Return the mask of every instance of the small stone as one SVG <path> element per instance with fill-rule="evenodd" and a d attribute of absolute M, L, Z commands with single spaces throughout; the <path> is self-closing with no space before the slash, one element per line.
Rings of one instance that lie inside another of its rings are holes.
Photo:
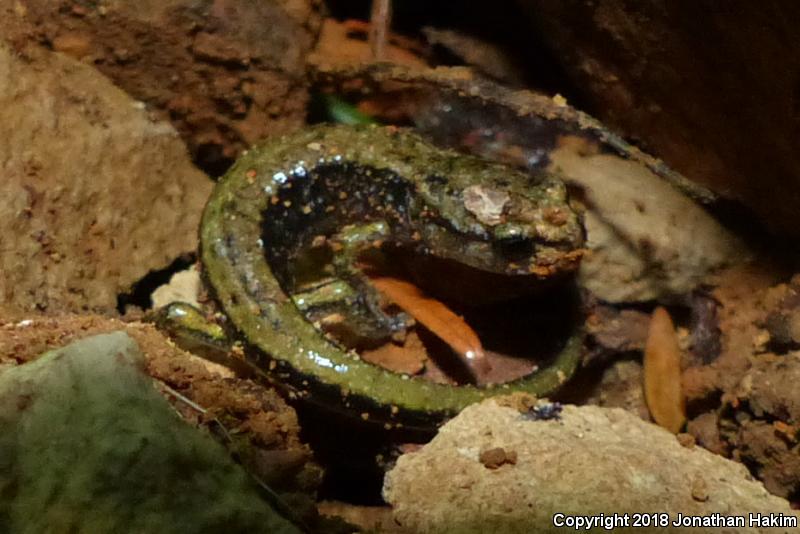
<path fill-rule="evenodd" d="M 54 50 L 65 54 L 79 60 L 86 56 L 91 49 L 91 41 L 87 36 L 75 33 L 65 33 L 53 39 L 52 45 Z"/>
<path fill-rule="evenodd" d="M 517 453 L 514 451 L 507 451 L 501 447 L 497 447 L 482 451 L 479 456 L 479 460 L 487 469 L 496 469 L 507 464 L 515 465 L 517 461 Z"/>
<path fill-rule="evenodd" d="M 159 308 L 174 302 L 184 302 L 199 308 L 199 301 L 198 299 L 201 287 L 200 275 L 196 269 L 191 268 L 186 270 L 175 273 L 170 279 L 168 283 L 158 287 L 151 295 L 151 300 L 154 308 Z"/>
<path fill-rule="evenodd" d="M 692 449 L 696 444 L 695 438 L 692 434 L 686 433 L 679 433 L 676 437 L 681 446 Z"/>
<path fill-rule="evenodd" d="M 703 478 L 696 478 L 692 484 L 691 493 L 693 499 L 699 502 L 705 502 L 709 500 L 708 486 L 706 482 Z"/>

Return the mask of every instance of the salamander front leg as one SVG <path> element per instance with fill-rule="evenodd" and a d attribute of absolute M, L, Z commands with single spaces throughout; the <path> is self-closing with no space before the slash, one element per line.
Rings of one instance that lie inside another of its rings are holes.
<path fill-rule="evenodd" d="M 329 240 L 334 251 L 333 260 L 334 271 L 337 278 L 348 283 L 359 296 L 359 302 L 369 314 L 378 330 L 384 337 L 399 332 L 403 332 L 411 324 L 411 319 L 405 313 L 389 314 L 383 310 L 381 296 L 374 287 L 370 284 L 369 279 L 358 266 L 359 260 L 370 251 L 376 251 L 390 235 L 390 229 L 388 223 L 381 221 L 358 225 L 349 225 Z"/>

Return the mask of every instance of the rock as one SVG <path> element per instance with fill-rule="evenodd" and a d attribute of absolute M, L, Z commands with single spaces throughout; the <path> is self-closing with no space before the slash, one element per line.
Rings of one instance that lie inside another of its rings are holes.
<path fill-rule="evenodd" d="M 146 374 L 154 379 L 167 400 L 186 422 L 217 437 L 224 436 L 219 441 L 237 457 L 237 461 L 250 473 L 269 483 L 272 488 L 283 496 L 293 493 L 293 498 L 302 494 L 312 504 L 321 480 L 321 468 L 315 463 L 309 446 L 299 439 L 300 429 L 296 413 L 275 390 L 250 380 L 236 377 L 231 369 L 186 352 L 176 346 L 150 323 L 128 323 L 100 316 L 82 315 L 76 316 L 34 317 L 0 324 L 0 370 L 33 361 L 43 352 L 57 348 L 84 337 L 123 330 L 134 339 L 144 354 Z M 228 433 L 220 432 L 221 428 L 228 429 Z"/>
<path fill-rule="evenodd" d="M 198 299 L 202 286 L 199 271 L 194 267 L 175 273 L 170 279 L 168 283 L 160 286 L 154 290 L 151 296 L 152 307 L 155 309 L 162 307 L 174 302 L 183 302 L 198 307 L 200 306 Z"/>
<path fill-rule="evenodd" d="M 394 508 L 395 521 L 414 532 L 469 534 L 473 532 L 515 533 L 563 531 L 553 525 L 554 514 L 668 513 L 671 521 L 683 516 L 743 515 L 747 525 L 735 532 L 791 532 L 791 528 L 761 529 L 748 526 L 747 513 L 780 514 L 783 519 L 797 518 L 787 502 L 769 494 L 761 484 L 751 479 L 743 466 L 696 447 L 683 447 L 673 435 L 621 409 L 565 406 L 560 419 L 540 420 L 490 401 L 469 407 L 441 428 L 437 436 L 421 450 L 400 456 L 394 469 L 387 474 L 384 485 L 384 497 Z M 516 461 L 491 469 L 480 462 L 481 452 L 502 447 L 505 455 L 516 454 Z M 682 528 L 680 532 L 711 532 L 711 528 Z M 647 532 L 674 532 L 674 527 L 648 528 Z M 617 528 L 614 532 L 642 532 L 632 528 Z"/>
<path fill-rule="evenodd" d="M 284 133 L 303 124 L 308 98 L 305 76 L 305 58 L 315 39 L 320 25 L 319 0 L 156 0 L 110 0 L 99 2 L 52 2 L 48 0 L 0 0 L 0 34 L 20 49 L 32 43 L 51 43 L 54 48 L 92 64 L 132 96 L 144 102 L 164 119 L 171 121 L 187 142 L 193 156 L 213 172 L 221 172 L 243 148 L 267 135 Z"/>
<path fill-rule="evenodd" d="M 726 267 L 742 262 L 749 254 L 744 244 L 687 196 L 642 165 L 608 154 L 599 153 L 583 140 L 565 140 L 559 148 L 551 153 L 551 167 L 564 175 L 566 180 L 580 187 L 587 207 L 585 218 L 588 254 L 582 259 L 578 281 L 602 300 L 615 303 L 655 300 L 667 301 L 675 300 L 690 292 L 710 275 Z"/>
<path fill-rule="evenodd" d="M 195 250 L 200 213 L 213 183 L 193 166 L 175 130 L 168 123 L 152 121 L 144 109 L 94 69 L 63 55 L 30 48 L 22 56 L 0 42 L 0 199 L 0 225 L 3 229 L 3 253 L 0 257 L 0 307 L 9 312 L 98 310 L 115 311 L 118 296 L 149 271 L 165 267 L 180 254 Z"/>
<path fill-rule="evenodd" d="M 60 532 L 88 533 L 103 532 L 274 532 L 300 532 L 262 500 L 255 484 L 216 442 L 182 422 L 143 372 L 144 359 L 135 342 L 122 331 L 83 339 L 64 348 L 43 355 L 34 361 L 0 373 L 0 494 L 0 530 L 7 533 Z"/>
<path fill-rule="evenodd" d="M 797 85 L 800 66 L 794 59 L 800 52 L 799 3 L 776 0 L 736 3 L 723 10 L 702 2 L 644 2 L 560 0 L 521 0 L 517 3 L 530 19 L 532 39 L 553 51 L 565 73 L 570 77 L 576 98 L 610 127 L 628 137 L 642 140 L 650 150 L 687 177 L 735 197 L 753 209 L 773 230 L 800 238 L 800 178 L 800 144 L 798 140 Z"/>

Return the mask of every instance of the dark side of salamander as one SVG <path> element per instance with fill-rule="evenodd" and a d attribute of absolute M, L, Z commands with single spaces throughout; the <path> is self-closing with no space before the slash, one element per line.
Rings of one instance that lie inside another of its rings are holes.
<path fill-rule="evenodd" d="M 580 246 L 583 236 L 580 230 L 566 233 L 560 242 L 547 236 L 543 238 L 513 235 L 499 237 L 485 230 L 480 223 L 464 221 L 472 215 L 443 201 L 437 207 L 424 198 L 461 197 L 462 192 L 448 184 L 448 179 L 434 172 L 417 181 L 412 181 L 389 169 L 381 169 L 342 157 L 334 157 L 313 165 L 304 164 L 291 169 L 274 171 L 276 176 L 286 176 L 286 182 L 275 191 L 263 215 L 264 250 L 273 271 L 284 285 L 289 284 L 291 275 L 286 269 L 294 255 L 308 246 L 315 237 L 334 234 L 342 227 L 380 221 L 389 224 L 389 233 L 380 241 L 412 248 L 416 253 L 445 257 L 467 264 L 470 260 L 483 262 L 476 267 L 492 272 L 513 275 L 532 274 L 545 278 L 574 268 L 580 255 L 573 252 Z M 550 207 L 548 213 L 565 213 L 567 209 Z M 537 249 L 545 246 L 548 251 L 537 254 Z"/>
<path fill-rule="evenodd" d="M 267 259 L 274 273 L 284 287 L 293 287 L 292 274 L 288 269 L 297 253 L 309 246 L 314 238 L 321 235 L 331 236 L 344 226 L 384 220 L 390 227 L 391 240 L 399 244 L 416 244 L 411 211 L 415 210 L 413 185 L 390 170 L 361 166 L 357 163 L 338 159 L 301 169 L 302 176 L 297 176 L 297 170 L 287 172 L 290 181 L 278 190 L 263 214 L 263 237 Z"/>
<path fill-rule="evenodd" d="M 201 248 L 207 282 L 231 320 L 232 332 L 244 343 L 250 360 L 269 374 L 289 382 L 297 394 L 317 404 L 340 406 L 354 415 L 373 414 L 380 420 L 401 421 L 407 426 L 428 427 L 473 401 L 496 392 L 472 387 L 431 385 L 419 379 L 383 373 L 357 371 L 370 364 L 359 362 L 331 380 L 294 367 L 291 352 L 313 346 L 320 359 L 344 368 L 349 366 L 325 354 L 325 345 L 335 346 L 319 332 L 311 333 L 306 326 L 294 334 L 302 317 L 287 294 L 295 287 L 293 260 L 319 236 L 333 236 L 347 226 L 381 222 L 389 228 L 379 241 L 413 249 L 416 253 L 447 258 L 490 272 L 545 279 L 575 270 L 584 238 L 580 219 L 569 207 L 563 183 L 548 176 L 529 176 L 483 160 L 435 149 L 415 135 L 374 128 L 319 127 L 294 136 L 270 142 L 242 158 L 217 188 L 207 208 L 201 228 Z M 569 341 L 570 355 L 556 358 L 559 380 L 542 380 L 537 394 L 546 394 L 575 369 L 577 345 Z M 255 342 L 247 337 L 260 329 L 259 322 L 267 322 L 281 341 Z M 420 398 L 433 399 L 429 391 L 436 390 L 453 399 L 443 403 L 432 401 L 430 410 L 415 400 L 413 388 L 420 388 Z M 258 280 L 258 256 L 265 259 L 272 279 Z M 383 379 L 405 392 L 394 397 L 374 381 Z M 384 398 L 413 399 L 408 409 Z M 467 189 L 478 199 L 471 204 L 465 201 Z M 243 301 L 253 310 L 252 318 L 243 311 Z M 264 345 L 274 347 L 271 354 L 264 354 Z M 528 376 L 507 386 L 522 384 Z"/>

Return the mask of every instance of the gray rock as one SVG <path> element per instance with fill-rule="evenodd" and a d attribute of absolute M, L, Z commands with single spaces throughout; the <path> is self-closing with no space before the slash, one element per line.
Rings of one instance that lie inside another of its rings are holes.
<path fill-rule="evenodd" d="M 232 461 L 223 447 L 180 420 L 143 372 L 143 358 L 135 342 L 122 331 L 85 338 L 59 350 L 48 352 L 33 362 L 2 371 L 0 381 L 0 533 L 50 533 L 158 532 L 162 533 L 223 532 L 289 533 L 298 531 L 263 502 L 253 481 Z"/>

